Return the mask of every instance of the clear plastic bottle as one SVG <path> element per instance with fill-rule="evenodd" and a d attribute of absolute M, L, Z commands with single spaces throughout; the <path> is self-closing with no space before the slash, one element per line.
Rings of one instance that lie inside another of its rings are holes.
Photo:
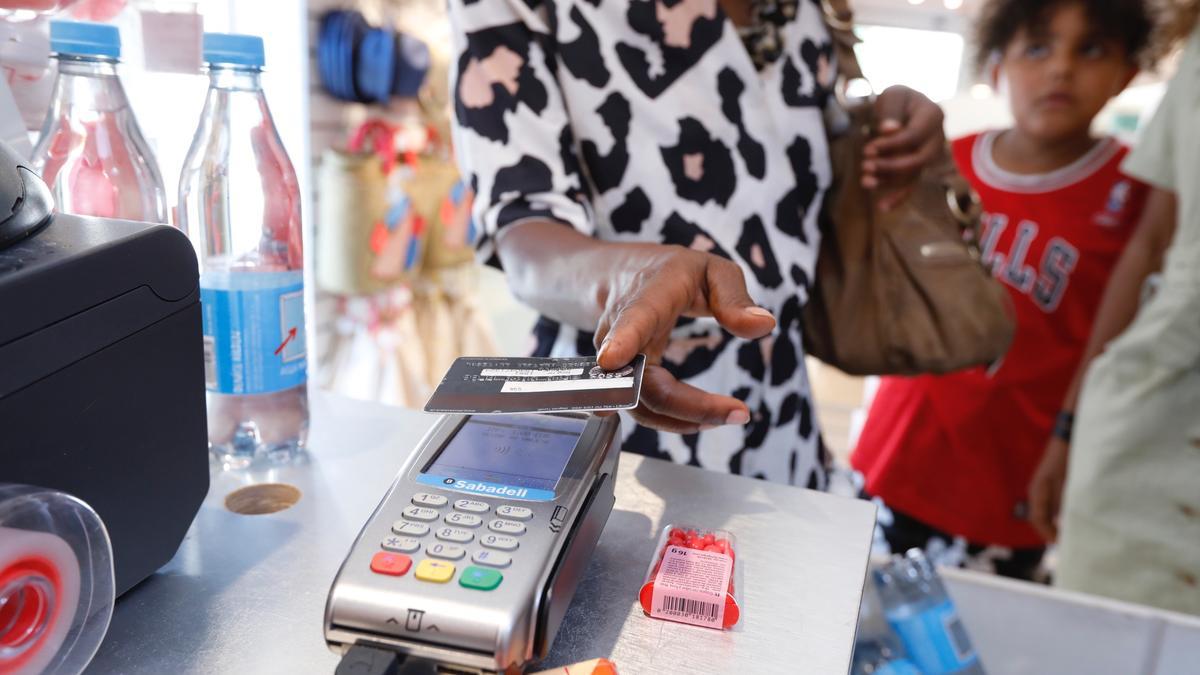
<path fill-rule="evenodd" d="M 922 675 L 921 671 L 908 659 L 903 646 L 885 619 L 878 590 L 869 584 L 864 590 L 864 594 L 860 609 L 860 615 L 851 670 L 851 675 Z"/>
<path fill-rule="evenodd" d="M 873 573 L 886 620 L 899 638 L 911 661 L 926 675 L 983 675 L 984 669 L 953 603 L 936 571 L 919 549 L 912 549 L 904 557 L 896 556 L 887 564 Z"/>
<path fill-rule="evenodd" d="M 297 458 L 305 446 L 308 425 L 300 199 L 296 175 L 274 125 L 259 79 L 264 62 L 261 37 L 210 33 L 204 35 L 204 57 L 209 69 L 210 85 L 200 121 L 181 174 L 179 186 L 178 224 L 194 242 L 200 262 L 210 449 L 225 467 L 242 467 L 263 456 L 277 462 Z"/>
<path fill-rule="evenodd" d="M 72 21 L 51 21 L 51 48 L 58 64 L 51 102 L 38 142 L 32 153 L 32 166 L 53 189 L 59 211 L 72 214 L 160 223 L 167 223 L 165 191 L 157 163 L 138 125 L 116 71 L 121 48 L 119 33 L 115 26 Z"/>

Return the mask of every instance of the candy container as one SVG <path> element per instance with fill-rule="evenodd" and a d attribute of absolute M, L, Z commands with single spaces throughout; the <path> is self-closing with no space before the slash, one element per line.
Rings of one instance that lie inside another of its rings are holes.
<path fill-rule="evenodd" d="M 650 617 L 719 629 L 732 629 L 738 622 L 741 614 L 740 575 L 741 570 L 737 563 L 735 538 L 728 531 L 680 525 L 667 525 L 661 534 L 639 595 L 643 611 Z"/>

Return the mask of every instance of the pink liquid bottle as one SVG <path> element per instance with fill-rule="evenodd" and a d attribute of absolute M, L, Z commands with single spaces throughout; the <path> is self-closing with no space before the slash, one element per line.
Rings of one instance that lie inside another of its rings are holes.
<path fill-rule="evenodd" d="M 53 190 L 59 211 L 72 214 L 160 223 L 167 223 L 165 193 L 157 163 L 137 123 L 116 71 L 121 49 L 119 32 L 115 26 L 71 21 L 52 21 L 50 25 L 51 45 L 57 68 L 51 103 L 32 157 L 33 167 Z"/>
<path fill-rule="evenodd" d="M 200 121 L 182 171 L 179 186 L 178 224 L 195 244 L 200 264 L 210 449 L 217 460 L 227 468 L 240 468 L 258 460 L 282 464 L 302 456 L 308 429 L 307 378 L 300 201 L 297 178 L 272 119 L 260 81 L 265 56 L 261 37 L 207 33 L 204 37 L 204 58 L 209 70 L 210 85 Z"/>

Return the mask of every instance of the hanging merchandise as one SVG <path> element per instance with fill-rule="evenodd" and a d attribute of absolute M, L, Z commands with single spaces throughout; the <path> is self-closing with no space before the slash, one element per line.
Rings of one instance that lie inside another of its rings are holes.
<path fill-rule="evenodd" d="M 480 282 L 479 267 L 472 263 L 442 270 L 437 275 L 437 284 L 448 306 L 450 323 L 454 328 L 456 355 L 497 355 L 499 351 L 494 339 L 491 321 L 482 306 L 478 291 Z M 432 381 L 430 385 L 436 385 L 438 381 Z"/>
<path fill-rule="evenodd" d="M 487 356 L 498 354 L 489 320 L 478 299 L 478 270 L 471 264 L 439 272 L 436 283 L 431 279 L 420 279 L 412 284 L 367 295 L 338 298 L 332 337 L 326 349 L 321 368 L 321 387 L 344 396 L 408 407 L 421 407 L 453 360 L 465 354 Z"/>
<path fill-rule="evenodd" d="M 3 3 L 7 8 L 0 9 L 0 140 L 16 150 L 24 158 L 29 158 L 32 147 L 29 130 L 40 128 L 53 91 L 53 78 L 49 74 L 50 48 L 47 19 L 41 14 L 32 14 L 29 8 L 35 7 L 42 11 L 57 9 L 55 2 L 19 3 Z"/>
<path fill-rule="evenodd" d="M 116 72 L 121 46 L 117 28 L 110 25 L 52 20 L 50 27 L 51 46 L 58 68 L 51 105 L 32 156 L 33 167 L 52 188 L 60 211 L 73 214 L 161 223 L 167 222 L 165 192 L 155 159 L 138 125 Z"/>
<path fill-rule="evenodd" d="M 337 318 L 322 368 L 322 387 L 345 396 L 419 408 L 450 364 L 464 354 L 490 355 L 497 352 L 488 318 L 480 306 L 477 292 L 479 280 L 472 249 L 471 193 L 432 127 L 417 118 L 395 126 L 379 119 L 366 122 L 353 133 L 346 152 L 331 149 L 324 154 L 320 170 L 316 263 L 319 290 L 339 295 Z"/>
<path fill-rule="evenodd" d="M 194 5 L 190 11 L 161 11 L 150 7 L 142 8 L 137 12 L 140 22 L 142 45 L 143 66 L 146 72 L 193 74 L 203 71 L 202 59 L 203 17 Z"/>
<path fill-rule="evenodd" d="M 390 99 L 396 64 L 396 39 L 391 29 L 371 28 L 366 31 L 358 48 L 355 73 L 356 90 L 362 98 L 369 102 L 385 103 Z"/>
<path fill-rule="evenodd" d="M 322 86 L 333 97 L 346 102 L 387 104 L 392 97 L 416 98 L 431 64 L 428 46 L 413 36 L 398 33 L 389 27 L 372 27 L 359 11 L 351 10 L 332 10 L 322 15 L 317 40 L 318 72 Z"/>
<path fill-rule="evenodd" d="M 429 48 L 424 42 L 413 36 L 405 33 L 397 33 L 396 38 L 397 43 L 395 73 L 392 93 L 398 98 L 416 98 L 427 75 L 432 62 Z"/>
<path fill-rule="evenodd" d="M 462 355 L 456 336 L 459 327 L 454 324 L 449 302 L 444 292 L 432 284 L 421 284 L 414 292 L 414 312 L 420 338 L 419 345 L 423 352 L 428 372 L 434 377 L 440 379 L 440 375 L 448 370 L 456 358 Z M 430 386 L 435 385 L 436 381 L 426 381 Z"/>
<path fill-rule="evenodd" d="M 405 407 L 420 407 L 432 391 L 428 383 L 430 377 L 423 353 L 410 291 L 404 287 L 382 292 L 373 296 L 341 299 L 329 367 L 323 369 L 323 388 L 343 396 Z"/>
<path fill-rule="evenodd" d="M 460 175 L 456 165 L 448 153 L 437 149 L 436 134 L 430 130 L 432 152 L 421 155 L 416 161 L 414 169 L 402 183 L 402 188 L 406 194 L 411 195 L 416 212 L 427 225 L 425 265 L 430 269 L 435 270 L 472 263 L 474 259 L 474 229 L 471 217 L 473 193 Z"/>
<path fill-rule="evenodd" d="M 347 151 L 331 149 L 324 153 L 319 171 L 319 224 L 317 231 L 316 271 L 318 287 L 323 291 L 347 295 L 369 294 L 409 282 L 421 271 L 426 220 L 415 208 L 404 183 L 413 168 L 396 161 L 394 128 L 381 120 L 371 120 L 360 126 L 351 137 Z M 363 150 L 368 144 L 374 149 L 370 153 Z"/>
<path fill-rule="evenodd" d="M 369 26 L 360 12 L 339 10 L 326 13 L 322 18 L 319 32 L 317 53 L 318 69 L 322 84 L 328 93 L 338 99 L 350 102 L 362 101 L 355 87 L 355 52 Z"/>
<path fill-rule="evenodd" d="M 306 333 L 305 329 L 300 201 L 296 174 L 275 128 L 259 79 L 264 62 L 262 39 L 250 35 L 204 34 L 204 59 L 209 67 L 210 86 L 198 127 L 180 178 L 178 223 L 195 244 L 200 262 L 210 449 L 226 466 L 244 466 L 261 455 L 282 462 L 295 456 L 304 446 L 308 430 Z"/>
<path fill-rule="evenodd" d="M 386 214 L 387 177 L 378 158 L 371 153 L 354 153 L 331 149 L 323 153 L 318 171 L 318 222 L 316 230 L 316 250 L 314 261 L 318 288 L 324 292 L 352 295 L 376 291 L 379 285 L 371 278 L 370 269 L 375 254 L 371 244 L 371 234 L 376 224 Z"/>
<path fill-rule="evenodd" d="M 70 14 L 74 17 L 81 20 L 101 22 L 108 21 L 120 14 L 128 4 L 128 0 L 81 0 L 71 7 Z"/>

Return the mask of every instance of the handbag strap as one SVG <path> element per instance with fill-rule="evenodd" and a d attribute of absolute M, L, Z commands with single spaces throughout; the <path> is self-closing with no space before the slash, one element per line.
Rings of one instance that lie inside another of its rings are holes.
<path fill-rule="evenodd" d="M 854 33 L 854 13 L 848 0 L 821 0 L 824 21 L 831 38 L 837 59 L 837 67 L 839 78 L 843 84 L 852 80 L 865 78 L 853 47 L 861 41 Z"/>
<path fill-rule="evenodd" d="M 821 0 L 824 20 L 832 41 L 837 60 L 838 86 L 843 87 L 852 80 L 865 78 L 853 46 L 862 41 L 854 34 L 854 13 L 849 0 Z M 978 245 L 981 208 L 979 198 L 967 180 L 956 170 L 953 158 L 947 146 L 943 158 L 944 164 L 937 168 L 946 191 L 947 206 L 958 223 L 969 245 Z M 868 127 L 872 125 L 869 108 L 860 111 L 860 123 Z"/>

